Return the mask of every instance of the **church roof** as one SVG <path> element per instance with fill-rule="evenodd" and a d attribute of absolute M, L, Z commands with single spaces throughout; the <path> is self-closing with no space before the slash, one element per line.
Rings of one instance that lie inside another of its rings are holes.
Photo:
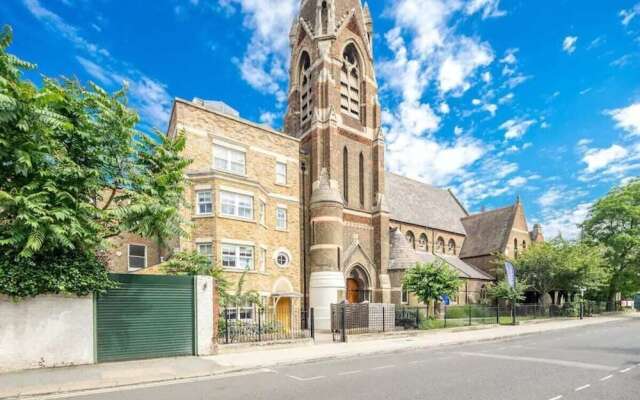
<path fill-rule="evenodd" d="M 467 235 L 464 241 L 460 256 L 465 258 L 492 254 L 498 252 L 502 252 L 507 241 L 510 233 L 517 209 L 517 203 L 514 205 L 469 216 L 462 219 L 462 223 L 466 231 Z"/>
<path fill-rule="evenodd" d="M 398 175 L 387 172 L 385 176 L 385 189 L 387 203 L 391 214 L 391 219 L 408 223 L 465 235 L 465 228 L 460 220 L 468 215 L 466 211 L 454 196 L 451 191 L 439 188 Z"/>
<path fill-rule="evenodd" d="M 438 257 L 444 260 L 448 264 L 452 266 L 459 272 L 459 277 L 464 278 L 482 280 L 494 280 L 494 278 L 477 268 L 465 262 L 456 256 L 450 255 L 438 255 Z"/>
<path fill-rule="evenodd" d="M 392 229 L 389 234 L 390 246 L 390 254 L 389 269 L 405 269 L 413 267 L 419 260 L 418 259 L 415 251 L 406 239 L 404 234 L 398 229 Z"/>

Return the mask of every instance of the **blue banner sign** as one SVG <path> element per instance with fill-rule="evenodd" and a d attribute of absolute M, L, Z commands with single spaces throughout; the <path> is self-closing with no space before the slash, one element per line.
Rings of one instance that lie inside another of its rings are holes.
<path fill-rule="evenodd" d="M 505 262 L 505 268 L 506 280 L 511 288 L 514 288 L 516 284 L 516 278 L 515 269 L 513 265 L 509 262 Z"/>

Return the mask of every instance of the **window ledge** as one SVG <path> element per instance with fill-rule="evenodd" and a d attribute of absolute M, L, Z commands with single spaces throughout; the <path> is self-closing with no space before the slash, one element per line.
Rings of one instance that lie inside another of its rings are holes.
<path fill-rule="evenodd" d="M 255 224 L 257 222 L 253 219 L 249 219 L 235 216 L 231 216 L 222 214 L 219 214 L 218 217 L 220 218 L 238 221 L 241 222 L 251 223 Z"/>
<path fill-rule="evenodd" d="M 223 268 L 223 272 L 236 273 L 240 273 L 240 274 L 244 273 L 251 274 L 259 274 L 259 272 L 254 270 L 245 270 L 229 268 Z"/>
<path fill-rule="evenodd" d="M 214 218 L 215 216 L 215 214 L 211 213 L 213 214 L 202 214 L 194 215 L 193 214 L 192 219 L 201 219 Z"/>
<path fill-rule="evenodd" d="M 287 233 L 290 231 L 287 229 L 282 229 L 276 228 L 275 231 L 283 233 Z"/>
<path fill-rule="evenodd" d="M 211 169 L 215 172 L 217 172 L 232 175 L 238 177 L 244 178 L 248 178 L 248 175 L 245 173 L 243 174 L 232 171 L 231 171 L 220 169 L 214 167 Z"/>

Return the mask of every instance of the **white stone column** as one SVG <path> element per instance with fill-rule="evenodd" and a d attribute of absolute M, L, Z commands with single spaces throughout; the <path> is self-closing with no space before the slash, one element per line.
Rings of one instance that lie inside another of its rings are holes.
<path fill-rule="evenodd" d="M 322 272 L 313 272 L 310 277 L 309 299 L 310 303 L 310 307 L 314 309 L 315 329 L 320 330 L 331 330 L 331 311 L 330 306 L 340 301 L 339 297 L 339 291 L 345 291 L 345 278 L 341 272 L 324 271 Z"/>

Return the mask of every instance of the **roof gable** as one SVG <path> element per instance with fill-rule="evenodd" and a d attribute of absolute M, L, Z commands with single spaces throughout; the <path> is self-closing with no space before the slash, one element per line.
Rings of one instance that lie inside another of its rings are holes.
<path fill-rule="evenodd" d="M 518 204 L 511 206 L 469 216 L 462 219 L 462 223 L 467 233 L 460 255 L 463 258 L 473 257 L 491 254 L 504 251 L 507 242 L 514 223 L 517 207 Z"/>

